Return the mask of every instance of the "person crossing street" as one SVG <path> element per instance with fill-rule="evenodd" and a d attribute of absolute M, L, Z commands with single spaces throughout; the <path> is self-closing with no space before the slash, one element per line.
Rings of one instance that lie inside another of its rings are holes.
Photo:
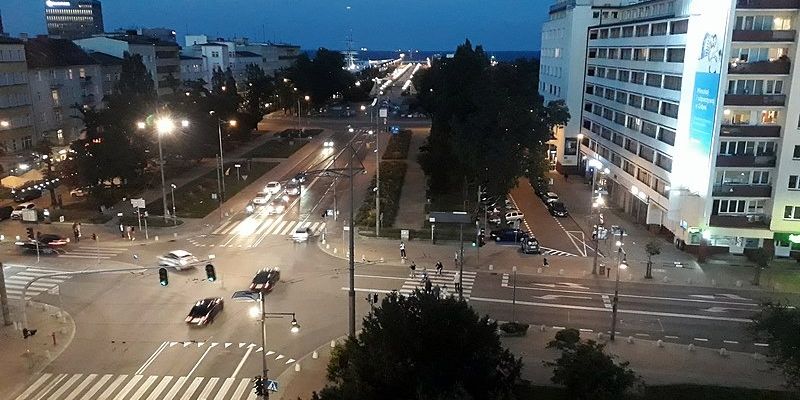
<path fill-rule="evenodd" d="M 437 261 L 436 265 L 435 265 L 437 273 L 437 275 L 442 275 L 443 265 L 441 262 L 442 261 Z"/>

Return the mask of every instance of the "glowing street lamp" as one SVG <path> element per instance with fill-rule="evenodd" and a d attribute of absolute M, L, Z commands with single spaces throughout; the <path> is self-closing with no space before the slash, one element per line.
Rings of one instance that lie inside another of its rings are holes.
<path fill-rule="evenodd" d="M 168 207 L 166 197 L 166 190 L 163 153 L 161 136 L 173 133 L 176 127 L 175 121 L 170 116 L 161 116 L 156 119 L 154 123 L 157 138 L 159 154 L 159 161 L 161 180 L 163 215 L 165 222 L 168 221 L 170 213 Z M 137 124 L 137 129 L 144 129 L 147 127 L 147 123 L 140 120 Z M 185 128 L 189 126 L 189 120 L 180 120 L 181 127 Z"/>

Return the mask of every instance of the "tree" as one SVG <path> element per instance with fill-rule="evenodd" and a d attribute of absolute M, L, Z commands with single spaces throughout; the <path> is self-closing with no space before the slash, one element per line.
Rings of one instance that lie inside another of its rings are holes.
<path fill-rule="evenodd" d="M 628 362 L 617 363 L 614 356 L 604 353 L 604 345 L 591 340 L 580 341 L 576 330 L 564 330 L 561 339 L 557 333 L 555 341 L 549 343 L 547 347 L 553 347 L 562 350 L 561 356 L 553 362 L 546 362 L 546 365 L 554 367 L 553 374 L 551 381 L 566 387 L 570 399 L 587 400 L 595 400 L 618 399 L 640 379 L 630 368 Z"/>
<path fill-rule="evenodd" d="M 777 303 L 766 303 L 760 312 L 753 319 L 750 330 L 755 339 L 759 342 L 768 343 L 767 349 L 769 361 L 783 372 L 788 386 L 796 391 L 800 391 L 800 334 L 800 309 Z"/>
<path fill-rule="evenodd" d="M 768 267 L 769 263 L 772 259 L 772 254 L 764 248 L 758 248 L 748 254 L 748 258 L 755 263 L 755 270 L 753 282 L 752 282 L 754 286 L 760 286 L 760 278 L 762 270 Z"/>
<path fill-rule="evenodd" d="M 645 278 L 648 279 L 652 279 L 652 257 L 661 253 L 661 247 L 659 243 L 654 240 L 650 240 L 645 246 L 645 250 L 648 256 Z"/>
<path fill-rule="evenodd" d="M 485 317 L 480 318 L 468 304 L 455 298 L 440 299 L 433 295 L 418 291 L 406 298 L 395 292 L 388 295 L 381 304 L 365 317 L 361 333 L 335 349 L 328 367 L 329 384 L 319 394 L 320 400 L 393 399 L 510 399 L 512 387 L 520 379 L 521 361 L 514 358 L 508 350 L 502 348 L 496 331 L 498 326 Z"/>
<path fill-rule="evenodd" d="M 45 168 L 44 179 L 49 182 L 51 182 L 59 176 L 54 169 L 52 154 L 52 147 L 49 141 L 45 137 L 36 145 L 35 151 L 40 154 L 45 163 Z M 50 194 L 51 205 L 56 208 L 60 208 L 60 204 L 57 199 L 55 191 L 56 185 L 52 184 L 48 184 L 48 190 Z"/>

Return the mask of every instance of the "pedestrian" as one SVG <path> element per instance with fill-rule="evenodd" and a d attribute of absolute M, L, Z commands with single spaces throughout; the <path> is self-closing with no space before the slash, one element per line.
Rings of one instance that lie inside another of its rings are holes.
<path fill-rule="evenodd" d="M 443 267 L 443 263 L 442 265 L 441 261 L 437 261 L 436 266 L 437 275 L 441 275 L 442 273 Z"/>
<path fill-rule="evenodd" d="M 121 238 L 125 239 L 125 227 L 121 222 L 119 225 L 120 235 L 121 233 Z"/>
<path fill-rule="evenodd" d="M 607 278 L 610 278 L 610 268 L 606 268 L 606 272 Z"/>
<path fill-rule="evenodd" d="M 427 267 L 423 267 L 422 274 L 422 278 L 423 280 L 428 279 Z"/>
<path fill-rule="evenodd" d="M 131 241 L 135 241 L 135 228 L 134 226 L 130 226 L 131 237 Z"/>
<path fill-rule="evenodd" d="M 461 274 L 460 272 L 456 272 L 453 279 L 453 284 L 456 292 L 461 292 L 461 287 L 460 282 Z"/>
<path fill-rule="evenodd" d="M 424 285 L 426 294 L 427 293 L 431 293 L 432 291 L 432 283 L 429 278 L 428 280 L 426 277 Z"/>
<path fill-rule="evenodd" d="M 436 298 L 441 298 L 441 289 L 439 285 L 438 284 L 433 287 L 433 293 Z"/>
<path fill-rule="evenodd" d="M 79 241 L 78 229 L 77 226 L 77 222 L 74 222 L 72 227 L 74 239 L 76 243 L 77 242 Z"/>
<path fill-rule="evenodd" d="M 416 264 L 412 261 L 411 265 L 409 266 L 410 272 L 410 276 L 412 279 L 416 277 L 415 276 Z"/>
<path fill-rule="evenodd" d="M 77 241 L 79 241 L 82 236 L 82 225 L 79 221 L 77 224 Z"/>
<path fill-rule="evenodd" d="M 459 254 L 457 250 L 454 254 L 454 263 L 457 268 L 458 266 L 458 264 Z"/>
<path fill-rule="evenodd" d="M 549 268 L 549 264 L 547 258 L 545 258 L 547 257 L 543 258 L 543 264 L 542 264 L 544 268 Z"/>
<path fill-rule="evenodd" d="M 405 260 L 406 258 L 406 254 L 405 243 L 402 241 L 401 240 L 400 247 L 400 251 L 401 259 Z"/>
<path fill-rule="evenodd" d="M 125 228 L 125 232 L 128 240 L 132 240 L 132 226 L 126 226 Z"/>

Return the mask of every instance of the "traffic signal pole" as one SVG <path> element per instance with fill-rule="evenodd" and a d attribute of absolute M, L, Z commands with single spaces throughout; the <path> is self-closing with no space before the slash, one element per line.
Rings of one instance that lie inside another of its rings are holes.
<path fill-rule="evenodd" d="M 265 294 L 263 289 L 260 293 L 261 322 L 262 358 L 262 381 L 263 399 L 266 400 L 269 398 L 269 391 L 264 386 L 268 379 L 268 371 L 266 355 L 267 349 L 266 344 L 267 338 L 266 317 L 267 317 L 265 301 Z"/>

